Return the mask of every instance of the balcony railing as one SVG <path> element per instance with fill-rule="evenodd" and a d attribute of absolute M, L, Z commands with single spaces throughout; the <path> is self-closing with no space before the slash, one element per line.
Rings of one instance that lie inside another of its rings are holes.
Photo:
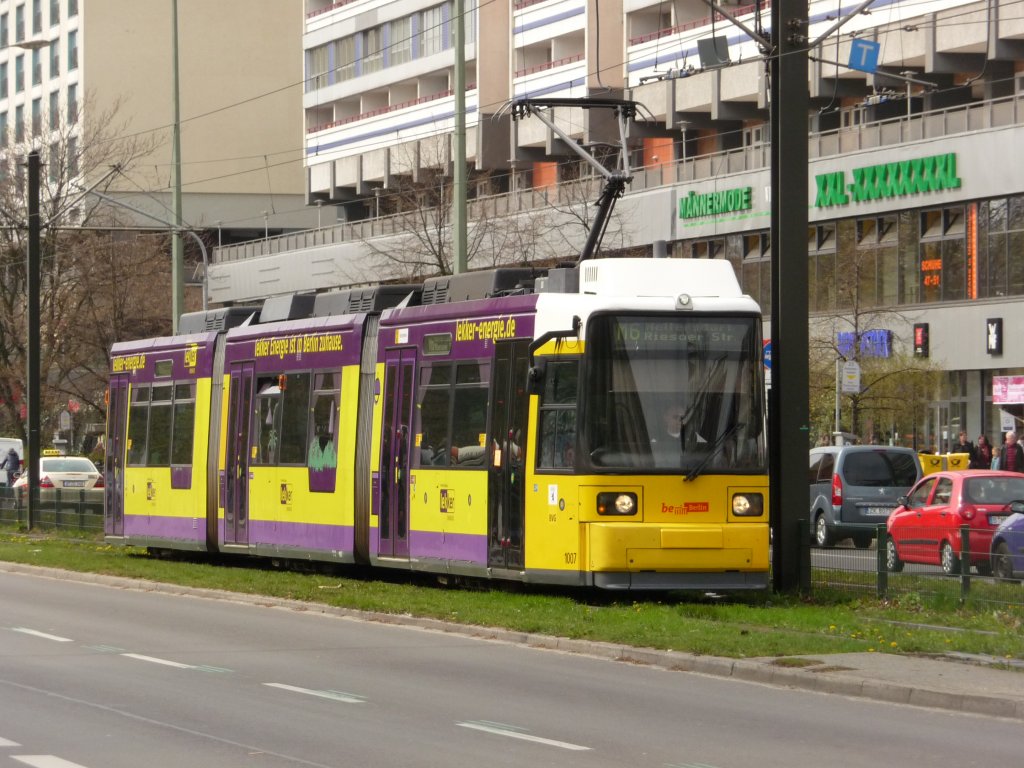
<path fill-rule="evenodd" d="M 307 12 L 306 17 L 307 19 L 315 17 L 323 14 L 356 1 L 357 0 L 338 0 L 338 1 L 319 9 Z"/>
<path fill-rule="evenodd" d="M 808 155 L 813 159 L 943 137 L 963 133 L 1024 124 L 1024 94 L 865 124 L 856 127 L 809 134 Z M 215 248 L 212 262 L 223 263 L 332 244 L 364 241 L 369 238 L 408 232 L 407 212 L 390 216 L 374 218 Z M 634 192 L 768 168 L 770 163 L 770 144 L 762 143 L 732 150 L 696 156 L 650 166 L 635 166 L 630 191 Z M 470 221 L 482 211 L 490 215 L 514 214 L 550 207 L 553 198 L 565 198 L 562 189 L 527 189 L 478 198 L 469 202 Z M 595 179 L 594 196 L 600 185 Z"/>
<path fill-rule="evenodd" d="M 702 18 L 692 20 L 676 26 L 629 38 L 628 43 L 631 46 L 681 33 L 690 30 L 708 26 L 712 23 L 712 16 L 707 16 Z M 754 12 L 757 6 L 752 4 L 729 9 L 731 15 L 738 17 Z M 761 7 L 763 12 L 771 8 L 771 0 L 766 0 Z M 715 14 L 716 20 L 727 21 L 721 14 Z"/>
<path fill-rule="evenodd" d="M 452 96 L 454 93 L 451 89 L 444 91 L 389 105 L 331 122 L 314 126 L 307 129 L 307 134 L 310 134 L 373 117 Z M 467 84 L 466 91 L 476 89 L 476 83 Z"/>
<path fill-rule="evenodd" d="M 548 70 L 580 61 L 584 58 L 584 53 L 579 53 L 574 55 L 565 57 L 526 68 L 518 70 L 514 73 L 514 78 L 520 78 L 534 73 Z"/>

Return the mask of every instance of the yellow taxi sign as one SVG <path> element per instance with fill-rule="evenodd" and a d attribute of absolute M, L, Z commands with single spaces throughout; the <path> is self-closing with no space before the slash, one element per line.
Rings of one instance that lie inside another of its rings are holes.
<path fill-rule="evenodd" d="M 59 450 L 50 448 L 52 449 L 43 449 L 41 456 L 59 456 L 63 455 Z"/>

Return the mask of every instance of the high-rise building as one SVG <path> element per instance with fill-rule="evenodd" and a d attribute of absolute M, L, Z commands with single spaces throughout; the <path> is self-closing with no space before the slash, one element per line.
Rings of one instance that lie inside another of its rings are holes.
<path fill-rule="evenodd" d="M 634 125 L 627 140 L 634 180 L 618 207 L 620 228 L 616 242 L 604 251 L 648 249 L 680 258 L 729 259 L 746 290 L 770 312 L 769 161 L 769 4 L 721 5 L 742 27 L 697 0 L 524 0 L 508 3 L 465 2 L 465 94 L 454 94 L 454 1 L 306 0 L 303 39 L 306 78 L 303 99 L 308 199 L 341 214 L 328 228 L 257 251 L 245 245 L 219 250 L 214 259 L 221 301 L 240 301 L 271 293 L 312 290 L 388 276 L 388 256 L 404 244 L 395 197 L 418 178 L 450 174 L 456 97 L 465 95 L 471 227 L 486 215 L 519 223 L 520 232 L 555 209 L 564 189 L 589 171 L 543 122 L 510 119 L 508 103 L 519 98 L 622 97 L 641 103 L 648 119 Z M 1015 159 L 1024 140 L 1024 23 L 1015 0 L 879 0 L 869 5 L 811 2 L 805 29 L 810 47 L 807 189 L 788 190 L 794 205 L 808 206 L 808 259 L 811 319 L 816 337 L 834 344 L 839 358 L 891 354 L 896 350 L 929 356 L 942 372 L 929 412 L 914 416 L 915 441 L 944 449 L 960 431 L 996 433 L 1024 420 L 1024 339 L 1008 330 L 1024 298 L 1024 178 Z M 552 115 L 573 141 L 595 148 L 615 137 L 597 112 L 563 106 Z M 871 327 L 849 327 L 851 285 L 863 316 Z M 471 268 L 521 254 L 481 252 L 470 256 Z M 895 413 L 891 424 L 875 424 L 876 437 L 902 431 Z M 573 242 L 561 241 L 562 257 L 574 256 Z M 259 282 L 250 257 L 259 255 Z"/>
<path fill-rule="evenodd" d="M 180 107 L 182 218 L 184 225 L 220 232 L 224 242 L 316 225 L 316 213 L 305 205 L 305 170 L 302 163 L 301 66 L 301 2 L 264 2 L 177 0 L 177 79 L 173 65 L 172 2 L 134 2 L 130 0 L 0 0 L 0 142 L 10 164 L 31 148 L 39 149 L 44 163 L 57 134 L 69 137 L 72 151 L 88 151 L 90 120 L 111 119 L 106 131 L 112 136 L 137 137 L 150 151 L 132 159 L 121 176 L 113 178 L 110 195 L 157 218 L 151 220 L 122 209 L 122 214 L 142 225 L 155 226 L 171 219 L 173 94 L 177 83 Z M 95 178 L 82 178 L 87 187 Z"/>

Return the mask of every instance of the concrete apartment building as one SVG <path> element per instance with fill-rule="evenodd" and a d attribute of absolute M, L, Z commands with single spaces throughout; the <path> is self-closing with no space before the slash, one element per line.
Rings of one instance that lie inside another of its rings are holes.
<path fill-rule="evenodd" d="M 316 214 L 305 205 L 302 130 L 301 2 L 178 0 L 178 86 L 180 102 L 183 223 L 227 242 L 316 225 Z M 172 3 L 125 0 L 0 0 L 0 129 L 9 146 L 24 146 L 27 140 L 40 149 L 45 164 L 50 130 L 58 124 L 87 125 L 90 116 L 114 114 L 117 133 L 152 139 L 156 149 L 115 180 L 109 194 L 164 221 L 171 220 L 173 95 Z M 141 226 L 160 226 L 156 220 L 133 216 Z"/>

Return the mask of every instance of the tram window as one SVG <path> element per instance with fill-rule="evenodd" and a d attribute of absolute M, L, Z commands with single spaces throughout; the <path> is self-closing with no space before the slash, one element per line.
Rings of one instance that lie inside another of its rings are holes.
<path fill-rule="evenodd" d="M 128 436 L 128 450 L 127 461 L 128 465 L 139 466 L 144 465 L 148 424 L 150 389 L 148 385 L 133 387 L 132 400 L 129 411 Z"/>
<path fill-rule="evenodd" d="M 279 426 L 280 432 L 280 464 L 305 465 L 308 445 L 308 422 L 310 391 L 310 373 L 290 373 L 282 379 L 281 408 L 282 414 Z"/>
<path fill-rule="evenodd" d="M 459 466 L 481 466 L 485 463 L 488 396 L 488 379 L 489 365 L 477 362 L 458 363 L 452 413 L 452 464 Z"/>
<path fill-rule="evenodd" d="M 145 466 L 170 466 L 170 449 L 173 385 L 152 387 L 152 399 L 149 416 L 149 432 L 145 462 Z"/>
<path fill-rule="evenodd" d="M 448 429 L 450 417 L 451 389 L 446 386 L 442 388 L 434 387 L 421 390 L 421 398 L 419 410 L 420 422 L 419 428 L 420 434 L 419 466 L 446 466 L 449 462 L 449 452 Z"/>
<path fill-rule="evenodd" d="M 332 372 L 314 374 L 314 388 L 312 414 L 312 429 L 313 435 L 310 441 L 307 457 L 307 465 L 314 470 L 337 468 L 337 431 L 338 409 L 338 384 Z"/>
<path fill-rule="evenodd" d="M 553 468 L 572 467 L 575 462 L 576 432 L 576 406 L 578 395 L 578 381 L 579 363 L 577 359 L 548 361 L 539 412 L 540 468 Z"/>
<path fill-rule="evenodd" d="M 195 419 L 195 383 L 174 385 L 173 427 L 171 445 L 171 465 L 191 465 L 193 456 L 194 427 Z"/>
<path fill-rule="evenodd" d="M 274 464 L 277 460 L 279 444 L 279 424 L 280 388 L 276 377 L 260 377 L 256 383 L 257 401 L 255 429 L 258 433 L 256 443 L 259 448 L 253 464 Z"/>

